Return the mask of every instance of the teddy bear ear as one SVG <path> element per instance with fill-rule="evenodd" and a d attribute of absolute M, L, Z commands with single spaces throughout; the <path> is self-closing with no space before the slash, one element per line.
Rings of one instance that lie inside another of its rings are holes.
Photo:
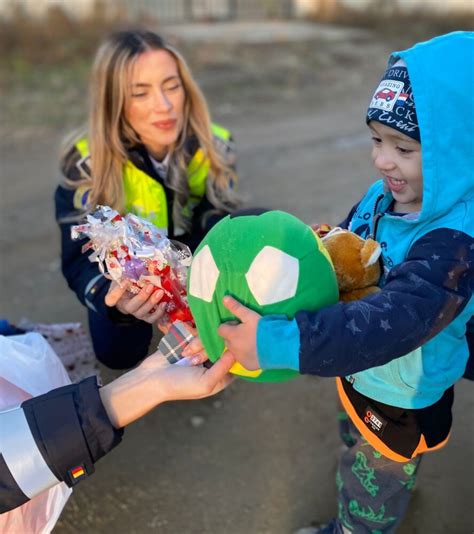
<path fill-rule="evenodd" d="M 369 238 L 365 241 L 364 245 L 361 250 L 361 259 L 364 266 L 365 267 L 375 264 L 378 260 L 380 256 L 381 252 L 381 248 L 379 243 L 374 240 Z"/>

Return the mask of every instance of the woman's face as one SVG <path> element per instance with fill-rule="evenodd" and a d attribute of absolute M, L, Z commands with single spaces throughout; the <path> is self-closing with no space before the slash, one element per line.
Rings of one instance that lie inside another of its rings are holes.
<path fill-rule="evenodd" d="M 170 145 L 176 142 L 183 126 L 185 94 L 175 58 L 167 50 L 151 50 L 140 54 L 131 69 L 128 92 L 125 104 L 125 117 L 149 151 L 151 155 L 160 160 L 167 154 Z"/>

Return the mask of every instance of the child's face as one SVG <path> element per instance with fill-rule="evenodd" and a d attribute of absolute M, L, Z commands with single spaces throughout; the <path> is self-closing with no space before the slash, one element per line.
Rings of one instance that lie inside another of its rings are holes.
<path fill-rule="evenodd" d="M 421 147 L 420 143 L 390 127 L 372 120 L 369 125 L 373 140 L 372 158 L 375 168 L 380 172 L 386 185 L 391 192 L 395 201 L 394 211 L 401 213 L 417 212 L 421 210 L 423 190 Z"/>

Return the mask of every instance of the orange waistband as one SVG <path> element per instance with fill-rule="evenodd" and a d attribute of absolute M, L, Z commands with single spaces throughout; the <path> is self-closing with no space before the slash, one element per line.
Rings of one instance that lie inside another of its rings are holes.
<path fill-rule="evenodd" d="M 429 448 L 422 433 L 418 444 L 410 459 L 397 453 L 390 448 L 366 426 L 357 413 L 352 404 L 343 387 L 341 378 L 337 376 L 336 381 L 337 389 L 342 405 L 350 418 L 360 433 L 374 449 L 389 459 L 399 462 L 407 462 L 414 458 L 418 455 L 427 452 L 431 452 L 440 449 L 448 442 L 450 436 L 450 432 L 445 440 L 433 447 Z"/>

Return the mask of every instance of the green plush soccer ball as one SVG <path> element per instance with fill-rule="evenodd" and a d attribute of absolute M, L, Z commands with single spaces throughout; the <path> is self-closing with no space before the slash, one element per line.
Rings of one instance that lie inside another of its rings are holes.
<path fill-rule="evenodd" d="M 228 294 L 234 297 L 246 306 L 262 315 L 283 314 L 292 319 L 297 311 L 312 311 L 338 301 L 338 286 L 331 260 L 322 243 L 310 227 L 292 215 L 279 211 L 269 211 L 260 215 L 238 216 L 227 216 L 211 229 L 195 252 L 188 278 L 188 300 L 201 339 L 211 361 L 216 361 L 225 350 L 224 340 L 217 334 L 218 327 L 224 322 L 237 319 L 222 304 L 223 297 Z M 291 370 L 249 371 L 238 363 L 230 371 L 249 380 L 260 381 L 283 381 L 299 375 Z"/>

